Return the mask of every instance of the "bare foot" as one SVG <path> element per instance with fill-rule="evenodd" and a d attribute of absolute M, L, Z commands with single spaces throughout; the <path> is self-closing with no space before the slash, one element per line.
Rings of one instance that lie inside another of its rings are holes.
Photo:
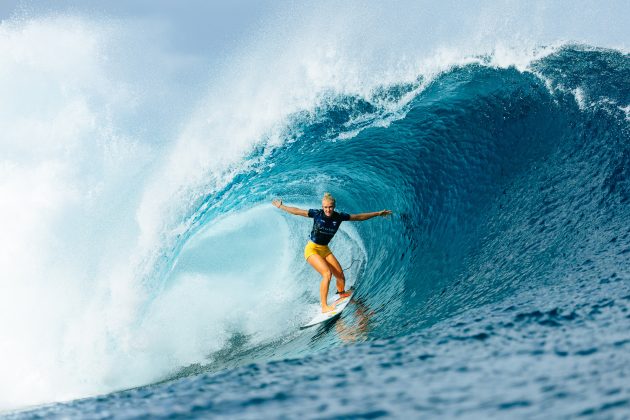
<path fill-rule="evenodd" d="M 346 297 L 350 296 L 350 292 L 344 291 L 346 292 L 340 293 L 338 293 L 339 299 L 342 299 Z"/>
<path fill-rule="evenodd" d="M 322 305 L 322 313 L 326 313 L 331 311 L 334 310 L 334 305 L 335 307 L 334 303 L 332 306 L 326 305 Z"/>

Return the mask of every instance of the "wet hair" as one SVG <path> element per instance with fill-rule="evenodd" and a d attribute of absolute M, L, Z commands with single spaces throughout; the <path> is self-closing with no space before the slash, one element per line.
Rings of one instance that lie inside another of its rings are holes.
<path fill-rule="evenodd" d="M 336 201 L 334 197 L 328 192 L 325 192 L 322 201 L 328 201 L 332 202 L 333 206 L 336 206 Z"/>

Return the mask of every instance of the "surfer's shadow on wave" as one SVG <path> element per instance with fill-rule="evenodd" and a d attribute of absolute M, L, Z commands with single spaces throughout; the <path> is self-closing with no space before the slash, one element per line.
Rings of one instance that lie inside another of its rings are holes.
<path fill-rule="evenodd" d="M 347 309 L 316 326 L 315 332 L 310 340 L 313 344 L 329 334 L 333 330 L 337 333 L 337 337 L 343 342 L 350 343 L 367 340 L 371 329 L 371 320 L 376 311 L 370 309 L 361 298 L 356 298 L 352 297 L 347 305 Z"/>

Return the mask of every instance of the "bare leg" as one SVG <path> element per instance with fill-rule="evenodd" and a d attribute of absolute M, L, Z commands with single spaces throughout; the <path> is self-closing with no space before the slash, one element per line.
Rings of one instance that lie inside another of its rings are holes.
<path fill-rule="evenodd" d="M 332 272 L 329 265 L 324 258 L 316 254 L 309 256 L 307 262 L 317 271 L 322 275 L 322 279 L 320 285 L 320 297 L 322 309 L 322 312 L 328 312 L 334 310 L 334 305 L 330 307 L 327 303 L 327 297 L 329 285 L 332 276 Z"/>
<path fill-rule="evenodd" d="M 329 254 L 326 258 L 326 262 L 327 262 L 331 270 L 333 275 L 335 276 L 336 282 L 337 291 L 342 293 L 345 289 L 345 275 L 342 268 L 340 264 L 336 258 L 333 254 Z M 347 293 L 345 294 L 340 294 L 340 298 L 350 295 Z"/>

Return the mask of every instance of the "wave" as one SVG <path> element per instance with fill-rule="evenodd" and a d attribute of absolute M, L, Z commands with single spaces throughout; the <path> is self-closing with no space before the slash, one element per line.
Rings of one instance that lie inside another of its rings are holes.
<path fill-rule="evenodd" d="M 594 266 L 618 272 L 630 247 L 625 227 L 628 186 L 628 55 L 619 51 L 572 44 L 541 49 L 512 60 L 498 49 L 479 55 L 440 52 L 422 65 L 412 62 L 387 77 L 363 62 L 344 73 L 345 57 L 320 51 L 325 60 L 305 65 L 308 83 L 291 96 L 304 80 L 296 76 L 282 89 L 283 67 L 267 81 L 240 73 L 218 80 L 206 94 L 210 99 L 178 99 L 181 86 L 199 86 L 202 82 L 172 82 L 175 70 L 136 72 L 159 60 L 163 51 L 155 51 L 133 63 L 111 63 L 109 56 L 129 58 L 135 54 L 112 41 L 116 27 L 68 17 L 3 24 L 1 50 L 7 75 L 0 87 L 16 102 L 2 106 L 4 131 L 1 190 L 9 199 L 1 214 L 3 219 L 1 328 L 10 339 L 1 356 L 3 407 L 84 396 L 259 360 L 297 356 L 339 345 L 339 339 L 323 333 L 305 337 L 297 328 L 317 305 L 317 276 L 301 258 L 309 221 L 280 214 L 269 203 L 274 196 L 301 207 L 317 207 L 324 190 L 336 195 L 340 209 L 351 213 L 391 207 L 395 217 L 343 225 L 332 246 L 353 284 L 364 315 L 359 340 L 410 334 L 466 310 L 519 295 L 525 289 L 563 283 Z M 177 106 L 197 109 L 181 127 L 182 113 Z M 176 56 L 174 68 L 186 65 L 188 58 Z"/>
<path fill-rule="evenodd" d="M 240 281 L 234 282 L 237 295 L 255 299 L 244 303 L 238 319 L 247 323 L 246 308 L 259 307 L 249 314 L 261 322 L 237 330 L 240 346 L 257 349 L 263 359 L 304 353 L 304 342 L 294 334 L 305 315 L 302 309 L 316 304 L 317 275 L 302 262 L 301 252 L 308 228 L 305 221 L 279 215 L 267 202 L 276 196 L 302 207 L 317 207 L 324 190 L 334 193 L 342 210 L 352 212 L 393 207 L 396 217 L 344 226 L 332 246 L 343 265 L 350 266 L 348 278 L 355 284 L 357 300 L 372 314 L 368 338 L 404 335 L 430 326 L 466 310 L 516 296 L 523 290 L 562 282 L 594 263 L 583 255 L 608 253 L 622 257 L 628 246 L 628 235 L 612 237 L 610 233 L 622 230 L 627 216 L 618 204 L 627 198 L 626 166 L 628 127 L 623 109 L 628 99 L 622 87 L 629 60 L 623 53 L 572 45 L 531 64 L 530 70 L 502 69 L 480 63 L 454 67 L 432 79 L 378 89 L 370 99 L 343 95 L 327 99 L 312 112 L 293 115 L 281 147 L 255 150 L 248 158 L 257 163 L 247 171 L 240 173 L 224 188 L 205 197 L 181 248 L 174 251 L 173 269 L 164 275 L 165 284 L 179 284 L 190 272 L 215 275 L 217 266 L 234 267 Z M 258 359 L 255 351 L 236 352 L 209 364 L 212 368 Z M 309 349 L 324 349 L 335 344 L 325 340 L 309 344 Z M 282 307 L 269 313 L 262 308 Z M 223 233 L 209 235 L 215 229 Z"/>

